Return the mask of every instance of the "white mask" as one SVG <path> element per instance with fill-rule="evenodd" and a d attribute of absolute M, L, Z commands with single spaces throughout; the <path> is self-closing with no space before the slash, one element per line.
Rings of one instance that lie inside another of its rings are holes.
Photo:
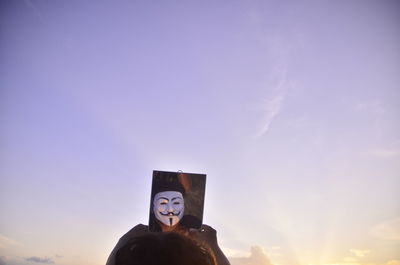
<path fill-rule="evenodd" d="M 153 211 L 157 219 L 164 224 L 168 226 L 174 226 L 182 219 L 184 211 L 184 201 L 183 197 L 181 193 L 176 191 L 166 191 L 157 193 L 154 197 L 153 204 Z"/>

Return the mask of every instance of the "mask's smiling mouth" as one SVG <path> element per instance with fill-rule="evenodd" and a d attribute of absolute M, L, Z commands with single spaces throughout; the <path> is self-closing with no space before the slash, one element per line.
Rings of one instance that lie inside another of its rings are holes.
<path fill-rule="evenodd" d="M 165 213 L 159 212 L 161 215 L 166 216 L 179 216 L 181 212 L 179 212 L 175 214 L 171 212 Z"/>

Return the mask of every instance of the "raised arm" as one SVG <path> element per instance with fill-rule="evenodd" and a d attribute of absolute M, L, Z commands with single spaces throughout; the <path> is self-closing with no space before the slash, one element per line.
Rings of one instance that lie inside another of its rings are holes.
<path fill-rule="evenodd" d="M 148 226 L 142 224 L 138 224 L 129 231 L 123 236 L 121 237 L 109 256 L 107 260 L 106 265 L 115 265 L 115 256 L 118 250 L 122 247 L 131 239 L 138 236 L 144 235 L 144 234 L 148 233 Z"/>
<path fill-rule="evenodd" d="M 201 229 L 197 230 L 198 229 L 191 229 L 190 231 L 190 235 L 197 240 L 198 240 L 206 244 L 210 247 L 213 252 L 215 256 L 217 261 L 217 265 L 230 265 L 229 261 L 220 248 L 217 241 L 217 231 L 211 227 L 207 225 L 202 225 Z"/>

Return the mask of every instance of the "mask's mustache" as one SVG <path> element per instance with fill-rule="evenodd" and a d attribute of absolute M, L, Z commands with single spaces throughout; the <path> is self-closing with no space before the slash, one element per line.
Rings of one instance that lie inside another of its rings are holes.
<path fill-rule="evenodd" d="M 161 215 L 166 216 L 176 216 L 180 215 L 181 212 L 175 213 L 175 214 L 172 212 L 164 213 L 160 212 Z"/>

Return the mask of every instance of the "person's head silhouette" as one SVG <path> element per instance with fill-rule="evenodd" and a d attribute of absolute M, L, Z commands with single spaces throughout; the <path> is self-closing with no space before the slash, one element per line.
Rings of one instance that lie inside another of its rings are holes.
<path fill-rule="evenodd" d="M 115 265 L 216 265 L 216 260 L 213 252 L 203 245 L 183 235 L 176 233 L 151 233 L 135 238 L 130 241 L 116 253 L 116 261 Z"/>

